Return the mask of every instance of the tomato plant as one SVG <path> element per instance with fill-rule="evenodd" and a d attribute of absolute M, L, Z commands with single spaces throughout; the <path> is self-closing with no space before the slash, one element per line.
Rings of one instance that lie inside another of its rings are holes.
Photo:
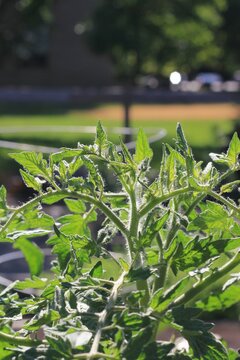
<path fill-rule="evenodd" d="M 24 183 L 35 191 L 36 195 L 29 201 L 16 208 L 9 207 L 6 200 L 6 189 L 2 186 L 0 190 L 1 218 L 0 241 L 13 243 L 13 247 L 22 251 L 28 264 L 31 277 L 21 281 L 17 281 L 2 290 L 0 300 L 0 359 L 146 359 L 195 359 L 212 360 L 237 359 L 237 353 L 228 348 L 210 332 L 213 324 L 199 320 L 200 313 L 222 310 L 240 301 L 239 273 L 233 272 L 240 260 L 240 232 L 239 228 L 240 208 L 231 198 L 231 193 L 240 181 L 228 181 L 228 177 L 239 170 L 240 139 L 235 133 L 226 154 L 210 154 L 212 161 L 205 165 L 195 160 L 180 125 L 178 125 L 175 146 L 164 145 L 159 174 L 153 179 L 149 162 L 153 154 L 143 131 L 139 130 L 135 154 L 131 154 L 122 142 L 120 151 L 108 140 L 102 125 L 98 124 L 95 142 L 89 146 L 79 144 L 76 149 L 64 148 L 44 159 L 42 155 L 30 151 L 10 154 L 25 170 L 20 170 Z M 33 239 L 41 236 L 49 236 L 47 241 L 55 258 L 48 278 L 42 278 L 43 254 Z M 157 340 L 160 325 L 172 327 L 180 335 L 174 340 L 166 342 Z M 64 201 L 69 213 L 56 219 L 48 215 L 48 207 L 60 201 Z M 113 174 L 118 189 L 114 192 L 107 191 L 103 177 L 104 167 Z M 112 244 L 120 235 L 125 244 L 120 255 L 112 251 Z M 91 230 L 91 225 L 98 217 L 102 223 L 96 237 Z M 20 319 L 25 321 L 21 330 L 15 331 L 13 323 Z M 27 289 L 35 289 L 37 295 L 20 294 Z M 185 346 L 180 346 L 179 338 L 185 338 Z M 79 169 L 84 170 L 84 176 L 80 176 Z"/>

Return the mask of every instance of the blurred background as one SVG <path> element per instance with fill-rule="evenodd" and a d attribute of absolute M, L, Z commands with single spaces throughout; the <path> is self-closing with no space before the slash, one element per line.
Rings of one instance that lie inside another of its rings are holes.
<path fill-rule="evenodd" d="M 78 141 L 92 142 L 96 123 L 99 119 L 107 127 L 114 142 L 122 135 L 127 143 L 135 138 L 136 128 L 143 127 L 151 139 L 153 147 L 161 152 L 161 139 L 172 142 L 177 120 L 182 122 L 188 139 L 194 150 L 197 158 L 207 160 L 209 151 L 219 151 L 226 146 L 229 134 L 237 127 L 240 116 L 240 22 L 240 2 L 236 0 L 190 0 L 157 1 L 129 0 L 102 1 L 57 0 L 0 0 L 0 140 L 57 147 L 64 146 L 75 146 Z M 10 186 L 8 172 L 16 173 L 15 164 L 6 157 L 7 150 L 2 150 L 1 163 L 4 170 L 0 176 L 2 182 Z M 2 146 L 15 146 L 1 142 Z"/>
<path fill-rule="evenodd" d="M 0 181 L 8 190 L 10 203 L 17 204 L 32 195 L 25 188 L 18 174 L 18 166 L 7 156 L 9 152 L 23 149 L 51 151 L 50 147 L 75 146 L 78 141 L 88 143 L 94 139 L 96 122 L 100 120 L 108 130 L 111 139 L 117 142 L 120 135 L 133 148 L 137 129 L 144 128 L 150 139 L 155 155 L 152 165 L 158 170 L 162 142 L 173 142 L 177 122 L 181 122 L 189 142 L 197 159 L 208 161 L 208 153 L 224 151 L 234 130 L 240 129 L 240 0 L 147 0 L 67 0 L 0 0 Z M 227 313 L 229 317 L 236 317 L 236 308 Z"/>

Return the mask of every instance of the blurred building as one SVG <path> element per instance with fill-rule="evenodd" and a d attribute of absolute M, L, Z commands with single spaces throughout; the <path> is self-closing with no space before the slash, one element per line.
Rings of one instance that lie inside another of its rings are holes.
<path fill-rule="evenodd" d="M 12 61 L 6 61 L 0 69 L 0 85 L 20 85 L 43 86 L 98 86 L 111 85 L 113 82 L 113 75 L 110 62 L 104 57 L 93 54 L 86 45 L 82 35 L 84 28 L 84 22 L 91 14 L 98 0 L 89 0 L 85 1 L 81 0 L 55 0 L 53 8 L 53 22 L 45 40 L 47 44 L 45 52 L 41 56 L 41 61 L 16 62 Z"/>

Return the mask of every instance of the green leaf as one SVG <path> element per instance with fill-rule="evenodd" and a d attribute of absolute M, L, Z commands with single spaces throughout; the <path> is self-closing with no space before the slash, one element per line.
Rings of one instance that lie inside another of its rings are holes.
<path fill-rule="evenodd" d="M 189 278 L 185 277 L 175 284 L 168 290 L 165 293 L 163 288 L 161 288 L 154 293 L 151 299 L 150 303 L 150 307 L 154 310 L 160 312 L 164 311 L 173 300 L 177 298 L 181 295 L 185 293 L 187 284 L 189 283 Z"/>
<path fill-rule="evenodd" d="M 179 245 L 178 249 L 172 258 L 172 266 L 180 271 L 184 271 L 196 268 L 200 266 L 207 261 L 211 259 L 215 260 L 218 256 L 224 253 L 235 249 L 240 246 L 240 238 L 224 239 L 212 241 L 211 237 L 200 239 L 196 237 L 184 247 Z"/>
<path fill-rule="evenodd" d="M 14 350 L 10 350 L 11 345 L 9 343 L 2 340 L 0 342 L 0 360 L 9 360 L 13 359 L 14 355 Z M 8 326 L 2 326 L 1 329 L 2 332 L 7 334 L 11 334 L 12 332 Z"/>
<path fill-rule="evenodd" d="M 240 140 L 236 131 L 233 136 L 229 145 L 228 152 L 227 150 L 227 155 L 228 163 L 230 167 L 235 167 L 237 164 L 238 166 L 238 159 L 240 152 Z"/>
<path fill-rule="evenodd" d="M 226 154 L 222 154 L 210 153 L 209 155 L 214 162 L 219 164 L 223 164 L 228 166 L 228 160 Z"/>
<path fill-rule="evenodd" d="M 138 360 L 149 360 L 166 359 L 172 360 L 176 358 L 172 356 L 167 356 L 172 349 L 176 346 L 172 343 L 168 342 L 164 342 L 158 341 L 159 342 L 154 342 L 150 343 L 142 349 L 142 351 L 137 359 Z M 177 358 L 175 359 L 182 360 L 187 360 L 191 358 Z"/>
<path fill-rule="evenodd" d="M 212 159 L 214 162 L 227 165 L 229 168 L 234 170 L 239 164 L 238 157 L 239 159 L 240 149 L 240 140 L 238 137 L 237 133 L 235 132 L 229 145 L 229 147 L 227 153 L 228 154 L 219 154 L 211 153 L 209 154 Z"/>
<path fill-rule="evenodd" d="M 145 248 L 146 259 L 148 264 L 151 266 L 158 266 L 159 264 L 159 247 L 155 248 L 151 247 L 149 248 Z"/>
<path fill-rule="evenodd" d="M 196 179 L 191 176 L 188 179 L 188 180 L 190 187 L 194 189 L 195 190 L 201 190 L 199 191 L 203 190 L 203 185 L 199 183 Z"/>
<path fill-rule="evenodd" d="M 34 176 L 41 176 L 48 179 L 49 177 L 48 171 L 47 164 L 46 160 L 43 159 L 43 155 L 41 153 L 29 152 L 21 152 L 19 153 L 11 153 L 10 156 L 16 161 L 24 167 L 28 172 Z"/>
<path fill-rule="evenodd" d="M 130 340 L 126 348 L 123 353 L 123 357 L 127 359 L 128 360 L 138 359 L 138 357 L 141 353 L 142 352 L 143 344 L 146 346 L 151 339 L 153 330 L 150 326 L 147 327 L 139 330 Z"/>
<path fill-rule="evenodd" d="M 203 334 L 200 334 L 196 336 L 185 336 L 191 348 L 196 359 L 201 360 L 229 360 L 228 354 L 227 351 L 221 342 L 214 337 L 215 336 L 208 332 L 204 332 Z"/>
<path fill-rule="evenodd" d="M 60 179 L 60 180 L 64 185 L 65 183 L 68 179 L 68 163 L 64 160 L 60 162 L 58 168 L 58 172 Z"/>
<path fill-rule="evenodd" d="M 138 133 L 136 144 L 136 151 L 134 157 L 135 162 L 138 164 L 140 164 L 143 160 L 147 159 L 151 159 L 153 155 L 152 149 L 150 148 L 146 134 L 144 133 L 142 129 L 140 129 Z"/>
<path fill-rule="evenodd" d="M 24 230 L 16 231 L 7 235 L 7 237 L 14 241 L 22 237 L 26 237 L 29 238 L 33 237 L 33 238 L 47 235 L 48 234 L 52 232 L 50 230 L 40 229 L 34 229 L 32 230 Z"/>
<path fill-rule="evenodd" d="M 130 293 L 129 294 L 126 300 L 127 300 L 128 309 L 130 309 L 132 306 L 135 310 L 137 305 L 138 307 L 139 302 L 144 298 L 145 292 L 144 290 L 139 290 L 137 291 L 133 291 Z"/>
<path fill-rule="evenodd" d="M 233 191 L 235 187 L 239 185 L 240 184 L 240 180 L 238 180 L 222 185 L 220 189 L 221 194 L 225 193 L 229 193 Z"/>
<path fill-rule="evenodd" d="M 37 315 L 37 320 L 36 318 L 32 318 L 31 320 L 24 325 L 24 329 L 30 330 L 31 331 L 35 331 L 39 329 L 43 326 L 50 325 L 55 321 L 60 319 L 60 314 L 56 311 L 52 309 L 47 309 L 49 310 L 43 310 L 38 314 Z"/>
<path fill-rule="evenodd" d="M 182 128 L 180 123 L 177 124 L 177 130 L 176 128 L 177 134 L 177 144 L 181 150 L 182 150 L 184 154 L 185 153 L 187 152 L 189 148 L 187 142 Z"/>
<path fill-rule="evenodd" d="M 208 297 L 202 300 L 197 301 L 196 306 L 204 311 L 208 311 L 209 312 L 218 310 L 222 310 L 226 309 L 240 301 L 240 285 L 235 284 L 235 283 L 240 281 L 240 277 L 239 274 L 234 274 L 231 279 L 226 282 L 222 288 L 221 291 L 217 290 L 212 292 Z"/>
<path fill-rule="evenodd" d="M 201 310 L 197 308 L 188 307 L 184 308 L 184 306 L 178 306 L 180 307 L 176 307 L 171 310 L 173 318 L 172 321 L 174 326 L 174 323 L 181 326 L 182 330 L 180 331 L 184 331 L 186 335 L 188 333 L 187 332 L 198 335 L 202 334 L 201 333 L 209 331 L 214 325 L 213 323 L 207 323 L 201 320 L 195 318 L 201 313 Z"/>
<path fill-rule="evenodd" d="M 204 322 L 200 320 L 194 318 L 199 314 L 200 310 L 195 308 L 185 308 L 181 306 L 172 309 L 173 321 L 174 322 L 182 327 L 181 331 L 183 335 L 187 340 L 192 351 L 195 359 L 204 360 L 228 360 L 228 355 L 226 350 L 222 343 L 215 338 L 209 331 L 213 326 L 213 324 Z"/>
<path fill-rule="evenodd" d="M 122 149 L 122 153 L 124 158 L 124 162 L 130 165 L 131 167 L 131 169 L 134 165 L 134 163 L 131 155 L 128 149 L 124 143 L 123 142 L 121 138 L 120 139 L 120 144 Z"/>
<path fill-rule="evenodd" d="M 171 154 L 167 157 L 166 165 L 167 175 L 167 188 L 170 189 L 172 184 L 175 179 L 175 158 L 173 153 L 169 153 Z"/>
<path fill-rule="evenodd" d="M 181 167 L 185 168 L 186 166 L 186 161 L 183 155 L 182 155 L 177 151 L 174 149 L 168 144 L 165 145 L 170 154 L 174 155 L 173 156 L 176 161 L 177 162 L 178 162 Z"/>
<path fill-rule="evenodd" d="M 76 172 L 83 164 L 83 162 L 81 158 L 80 157 L 76 157 L 69 163 L 68 170 L 68 175 L 69 177 L 73 176 Z"/>
<path fill-rule="evenodd" d="M 102 278 L 103 274 L 103 270 L 102 263 L 101 261 L 99 261 L 93 266 L 94 267 L 90 270 L 89 275 L 96 278 Z"/>
<path fill-rule="evenodd" d="M 43 199 L 42 198 L 42 203 L 49 205 L 51 205 L 65 198 L 70 195 L 66 195 L 50 193 L 48 196 Z"/>
<path fill-rule="evenodd" d="M 236 351 L 232 349 L 229 349 L 228 352 L 229 359 L 227 360 L 239 360 L 239 353 Z"/>
<path fill-rule="evenodd" d="M 129 264 L 126 262 L 127 261 L 122 258 L 119 258 L 118 261 L 120 264 L 123 270 L 127 272 L 129 271 Z"/>
<path fill-rule="evenodd" d="M 93 248 L 93 243 L 86 238 L 87 237 L 82 237 L 78 235 L 70 235 L 66 234 L 61 231 L 54 224 L 54 229 L 57 236 L 52 236 L 47 242 L 48 244 L 53 246 L 53 253 L 57 255 L 59 261 L 60 269 L 64 271 L 67 267 L 72 256 L 72 258 L 75 266 L 82 266 L 85 261 L 88 261 L 89 253 L 92 246 Z"/>
<path fill-rule="evenodd" d="M 6 188 L 2 185 L 0 188 L 0 216 L 2 216 L 6 213 L 7 207 L 7 195 Z"/>
<path fill-rule="evenodd" d="M 38 276 L 42 271 L 44 259 L 44 256 L 42 252 L 37 245 L 22 237 L 21 237 L 16 240 L 16 241 L 14 245 L 14 248 L 21 250 L 28 264 L 30 272 L 32 276 L 34 275 Z"/>
<path fill-rule="evenodd" d="M 87 157 L 83 157 L 84 164 L 86 167 L 88 171 L 88 180 L 92 185 L 93 183 L 94 188 L 99 188 L 97 189 L 103 191 L 104 185 L 103 180 L 98 168 L 94 162 Z"/>
<path fill-rule="evenodd" d="M 116 321 L 116 325 L 121 327 L 123 328 L 127 328 L 127 330 L 138 331 L 138 329 L 148 326 L 150 324 L 151 320 L 148 316 L 145 316 L 141 314 L 135 313 L 128 313 L 127 309 Z"/>
<path fill-rule="evenodd" d="M 82 215 L 78 214 L 70 214 L 63 216 L 57 220 L 64 225 L 61 227 L 61 231 L 65 233 L 67 235 L 75 235 L 77 234 L 81 236 L 90 236 L 90 231 L 87 225 L 88 223 L 88 219 L 84 219 Z M 91 221 L 89 218 L 89 222 Z"/>
<path fill-rule="evenodd" d="M 106 149 L 108 146 L 107 136 L 106 133 L 103 128 L 100 122 L 98 122 L 97 127 L 95 143 L 98 145 L 99 153 L 100 157 L 101 156 L 102 150 Z"/>
<path fill-rule="evenodd" d="M 27 187 L 32 188 L 37 191 L 40 192 L 42 189 L 42 183 L 44 182 L 37 177 L 35 177 L 21 169 L 20 168 L 20 173 L 24 182 Z"/>
<path fill-rule="evenodd" d="M 134 268 L 130 269 L 130 270 L 127 276 L 128 281 L 130 282 L 138 280 L 145 280 L 151 276 L 152 274 L 152 270 L 148 267 L 138 267 L 140 268 L 132 269 Z"/>
<path fill-rule="evenodd" d="M 150 246 L 154 238 L 159 232 L 162 228 L 168 219 L 170 212 L 168 209 L 161 217 L 161 218 L 151 224 L 147 226 L 145 232 L 140 236 L 140 240 L 141 246 Z"/>
<path fill-rule="evenodd" d="M 70 242 L 67 237 L 62 235 L 58 229 L 58 228 L 54 226 L 54 230 L 55 230 L 57 236 L 54 236 L 50 238 L 46 243 L 52 246 L 53 246 L 52 252 L 58 256 L 59 265 L 61 270 L 65 270 L 70 259 L 71 251 L 71 246 Z"/>
<path fill-rule="evenodd" d="M 68 341 L 72 344 L 70 345 L 74 348 L 78 348 L 76 347 L 87 345 L 92 337 L 92 333 L 91 332 L 82 330 L 83 331 L 78 331 L 72 332 L 68 334 L 65 336 Z"/>
<path fill-rule="evenodd" d="M 15 229 L 16 230 L 24 230 L 33 229 L 29 231 L 31 231 L 34 229 L 39 229 L 44 231 L 48 229 L 52 229 L 52 227 L 54 223 L 54 221 L 52 217 L 44 213 L 37 208 L 35 209 L 31 209 L 31 211 L 24 211 L 24 212 L 23 216 L 19 222 L 9 229 L 11 230 Z"/>
<path fill-rule="evenodd" d="M 70 341 L 65 337 L 64 339 L 58 336 L 57 338 L 55 337 L 51 337 L 47 336 L 46 338 L 49 344 L 51 349 L 54 349 L 57 353 L 57 355 L 55 359 L 53 360 L 61 359 L 72 360 L 73 358 L 72 352 L 71 345 Z"/>
<path fill-rule="evenodd" d="M 200 308 L 204 311 L 211 312 L 211 311 L 222 310 L 226 309 L 237 303 L 239 303 L 240 299 L 240 286 L 234 285 L 221 292 L 217 291 L 212 293 L 207 299 L 197 301 L 196 306 Z"/>
<path fill-rule="evenodd" d="M 85 212 L 86 210 L 86 208 L 83 202 L 84 201 L 79 200 L 69 199 L 65 199 L 64 201 L 70 211 L 74 213 L 78 213 L 81 214 Z"/>
<path fill-rule="evenodd" d="M 50 158 L 51 162 L 56 163 L 57 163 L 63 160 L 64 159 L 72 158 L 76 156 L 81 156 L 83 153 L 83 149 L 76 149 L 62 148 L 60 151 L 50 155 Z"/>
<path fill-rule="evenodd" d="M 233 224 L 233 220 L 230 216 L 228 212 L 226 211 L 222 205 L 215 203 L 211 201 L 207 201 L 207 205 L 204 211 L 203 211 L 189 224 L 188 229 L 189 230 L 199 230 L 199 229 L 203 230 L 212 229 L 219 230 L 223 231 L 225 229 L 229 229 L 231 224 Z"/>
<path fill-rule="evenodd" d="M 44 278 L 38 278 L 37 276 L 33 276 L 32 279 L 26 279 L 23 281 L 17 281 L 14 287 L 15 289 L 19 290 L 23 290 L 31 288 L 34 289 L 41 289 L 45 288 L 46 285 L 48 281 L 48 279 Z"/>

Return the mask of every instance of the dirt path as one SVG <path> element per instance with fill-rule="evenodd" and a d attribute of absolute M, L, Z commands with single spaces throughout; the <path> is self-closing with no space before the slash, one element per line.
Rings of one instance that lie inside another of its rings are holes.
<path fill-rule="evenodd" d="M 223 104 L 202 104 L 160 105 L 145 105 L 140 104 L 131 106 L 131 115 L 132 119 L 137 120 L 200 120 L 222 120 L 231 119 L 231 120 L 240 118 L 240 105 L 227 103 Z M 123 117 L 123 109 L 121 105 L 109 105 L 111 106 L 106 106 L 96 109 L 88 111 L 88 115 L 99 118 L 121 120 Z"/>

